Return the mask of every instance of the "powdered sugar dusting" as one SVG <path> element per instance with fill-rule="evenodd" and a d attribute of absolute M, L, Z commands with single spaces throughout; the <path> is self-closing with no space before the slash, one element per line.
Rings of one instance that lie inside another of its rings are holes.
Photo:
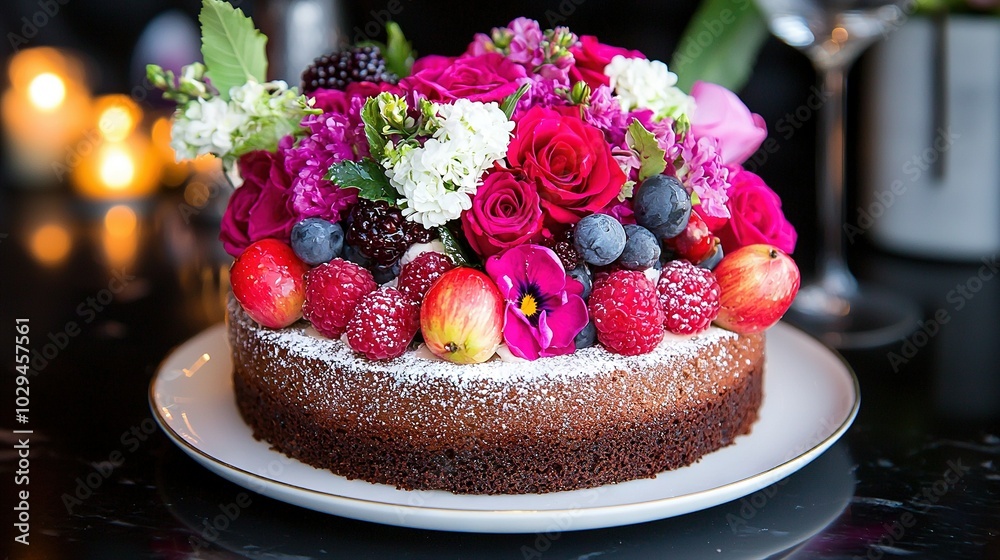
<path fill-rule="evenodd" d="M 646 369 L 654 366 L 685 363 L 704 353 L 705 348 L 716 345 L 721 341 L 737 339 L 737 334 L 714 326 L 694 336 L 667 336 L 651 353 L 635 356 L 626 356 L 612 353 L 598 346 L 577 350 L 574 354 L 513 363 L 496 356 L 487 362 L 476 364 L 454 364 L 446 361 L 429 359 L 424 353 L 412 350 L 397 359 L 381 362 L 366 360 L 358 356 L 341 339 L 329 339 L 318 336 L 314 329 L 301 322 L 288 328 L 277 330 L 255 327 L 257 335 L 261 340 L 287 350 L 287 355 L 274 357 L 288 360 L 290 367 L 293 361 L 303 359 L 325 363 L 333 370 L 384 373 L 405 384 L 435 379 L 439 379 L 457 387 L 465 387 L 476 381 L 487 380 L 503 383 L 518 384 L 534 380 L 568 380 L 576 377 L 602 374 L 611 371 L 630 371 Z M 720 354 L 714 357 L 722 367 L 728 359 Z"/>
<path fill-rule="evenodd" d="M 439 360 L 413 349 L 390 361 L 370 361 L 353 352 L 342 340 L 321 338 L 303 322 L 278 331 L 257 326 L 231 299 L 229 315 L 237 363 L 255 362 L 257 368 L 251 379 L 265 391 L 307 412 L 323 430 L 346 426 L 382 437 L 452 439 L 458 434 L 474 438 L 521 437 L 532 432 L 571 438 L 608 429 L 608 425 L 658 417 L 702 405 L 742 381 L 734 374 L 748 368 L 742 364 L 748 358 L 757 364 L 761 347 L 729 331 L 714 327 L 692 336 L 667 335 L 651 353 L 635 356 L 616 355 L 598 346 L 580 350 L 571 355 L 542 358 L 534 361 L 508 362 L 497 356 L 485 363 L 461 365 Z"/>

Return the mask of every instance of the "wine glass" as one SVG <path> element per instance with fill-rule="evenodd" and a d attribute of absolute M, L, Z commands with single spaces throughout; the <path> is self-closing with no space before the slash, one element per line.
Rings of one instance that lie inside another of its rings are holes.
<path fill-rule="evenodd" d="M 774 35 L 807 55 L 815 68 L 826 100 L 820 114 L 818 162 L 818 206 L 821 230 L 817 267 L 818 278 L 801 289 L 786 317 L 792 323 L 836 348 L 867 348 L 883 345 L 902 338 L 914 330 L 920 320 L 920 311 L 914 303 L 885 290 L 870 286 L 860 286 L 846 264 L 843 227 L 846 201 L 844 184 L 845 126 L 844 120 L 846 75 L 853 62 L 864 49 L 906 20 L 900 0 L 757 0 Z"/>

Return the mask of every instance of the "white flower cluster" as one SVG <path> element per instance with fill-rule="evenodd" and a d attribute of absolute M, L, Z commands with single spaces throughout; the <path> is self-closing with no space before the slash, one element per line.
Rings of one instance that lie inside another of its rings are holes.
<path fill-rule="evenodd" d="M 458 99 L 452 104 L 434 104 L 436 118 L 434 134 L 420 146 L 404 144 L 395 149 L 387 149 L 387 157 L 382 163 L 391 184 L 403 198 L 399 202 L 403 215 L 427 228 L 437 227 L 459 217 L 463 211 L 471 208 L 471 198 L 477 190 L 484 172 L 505 156 L 514 125 L 495 103 L 474 102 L 466 99 Z"/>
<path fill-rule="evenodd" d="M 262 84 L 255 81 L 250 81 L 243 85 L 231 88 L 229 102 L 219 97 L 195 98 L 178 107 L 174 119 L 171 144 L 178 160 L 187 159 L 210 153 L 229 161 L 256 149 L 275 149 L 279 139 L 293 132 L 307 110 L 296 90 L 290 90 L 284 81 L 275 81 Z"/>
<path fill-rule="evenodd" d="M 689 115 L 694 107 L 694 100 L 676 86 L 678 78 L 663 62 L 638 58 L 627 58 L 617 54 L 604 69 L 604 74 L 609 77 L 610 85 L 618 96 L 622 110 L 626 112 L 639 108 L 645 108 L 653 111 L 657 119 L 668 117 L 676 120 L 685 115 Z"/>
<path fill-rule="evenodd" d="M 210 153 L 220 155 L 228 154 L 233 148 L 233 138 L 237 130 L 244 126 L 250 117 L 246 114 L 233 108 L 219 96 L 208 99 L 196 98 L 177 108 L 173 122 L 171 146 L 175 152 L 178 161 Z"/>

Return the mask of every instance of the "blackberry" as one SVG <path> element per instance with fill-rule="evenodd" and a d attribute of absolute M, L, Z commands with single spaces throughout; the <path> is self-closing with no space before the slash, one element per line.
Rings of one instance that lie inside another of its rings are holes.
<path fill-rule="evenodd" d="M 407 220 L 405 227 L 406 237 L 408 245 L 419 243 L 428 243 L 436 236 L 435 232 L 424 227 L 422 224 Z"/>
<path fill-rule="evenodd" d="M 349 225 L 346 235 L 346 240 L 349 245 L 353 246 L 364 256 L 371 259 L 376 265 L 386 268 L 394 264 L 412 243 L 414 239 L 427 239 L 429 232 L 420 225 L 406 220 L 398 208 L 393 207 L 384 201 L 373 201 L 361 199 L 355 206 L 350 214 Z"/>
<path fill-rule="evenodd" d="M 554 236 L 550 239 L 544 239 L 543 244 L 553 250 L 560 259 L 566 271 L 574 270 L 583 260 L 573 243 L 573 228 L 571 227 Z"/>
<path fill-rule="evenodd" d="M 396 83 L 399 79 L 386 69 L 386 62 L 377 46 L 365 46 L 334 52 L 319 57 L 302 73 L 302 93 L 309 93 L 318 89 L 331 89 L 344 90 L 348 84 L 355 82 L 365 82 L 378 83 L 383 82 Z"/>

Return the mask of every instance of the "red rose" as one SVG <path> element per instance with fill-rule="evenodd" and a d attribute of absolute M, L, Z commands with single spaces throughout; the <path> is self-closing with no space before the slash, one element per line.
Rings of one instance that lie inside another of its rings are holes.
<path fill-rule="evenodd" d="M 488 174 L 472 199 L 472 207 L 461 215 L 465 236 L 474 250 L 484 259 L 511 247 L 527 243 L 538 235 L 542 226 L 543 216 L 537 191 L 532 183 L 519 180 L 511 171 L 495 170 Z"/>
<path fill-rule="evenodd" d="M 646 58 L 641 52 L 603 44 L 599 42 L 595 36 L 580 36 L 580 44 L 569 50 L 574 55 L 575 63 L 570 69 L 569 74 L 572 82 L 585 81 L 592 89 L 601 85 L 609 85 L 609 78 L 604 74 L 604 70 L 614 56 L 619 55 L 629 58 Z"/>
<path fill-rule="evenodd" d="M 578 107 L 565 107 L 557 109 L 533 107 L 517 123 L 507 154 L 512 167 L 521 169 L 526 177 L 535 183 L 542 201 L 543 210 L 555 223 L 574 224 L 585 215 L 602 209 L 619 194 L 626 177 L 615 160 L 602 132 L 581 120 Z"/>
<path fill-rule="evenodd" d="M 724 251 L 731 252 L 742 246 L 760 243 L 770 244 L 790 254 L 794 251 L 797 235 L 794 227 L 786 219 L 781 208 L 781 199 L 758 175 L 736 166 L 730 176 L 731 184 L 727 205 L 731 214 L 730 219 L 720 228 L 713 230 L 722 242 Z"/>
<path fill-rule="evenodd" d="M 413 89 L 425 95 L 432 101 L 452 101 L 459 98 L 482 102 L 500 102 L 507 96 L 515 92 L 519 86 L 519 81 L 526 77 L 526 72 L 523 67 L 510 61 L 499 53 L 489 53 L 478 56 L 465 56 L 454 58 L 433 55 L 421 58 L 413 65 L 413 74 L 401 81 L 400 86 L 405 91 Z"/>
<path fill-rule="evenodd" d="M 277 154 L 266 151 L 256 151 L 243 155 L 238 163 L 244 182 L 230 197 L 221 225 L 220 238 L 227 253 L 234 257 L 239 256 L 248 245 L 261 239 L 274 238 L 288 242 L 295 222 L 295 216 L 288 210 L 290 177 L 285 173 L 282 151 Z"/>

